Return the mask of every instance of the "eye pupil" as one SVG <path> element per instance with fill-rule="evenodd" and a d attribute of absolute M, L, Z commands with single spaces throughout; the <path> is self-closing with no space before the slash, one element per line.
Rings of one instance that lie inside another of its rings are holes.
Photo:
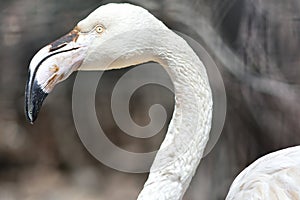
<path fill-rule="evenodd" d="M 96 30 L 98 33 L 102 33 L 103 31 L 103 27 L 99 26 L 96 28 Z"/>

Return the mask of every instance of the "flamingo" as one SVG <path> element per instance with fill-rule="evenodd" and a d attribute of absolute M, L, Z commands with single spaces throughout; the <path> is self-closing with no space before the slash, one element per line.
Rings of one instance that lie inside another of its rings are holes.
<path fill-rule="evenodd" d="M 200 162 L 209 137 L 211 127 L 213 102 L 211 89 L 205 67 L 201 61 L 184 39 L 177 35 L 145 9 L 131 4 L 118 4 L 112 3 L 101 6 L 81 21 L 77 25 L 71 32 L 38 51 L 31 61 L 29 67 L 29 72 L 25 94 L 25 111 L 28 119 L 32 124 L 37 117 L 44 100 L 57 84 L 67 78 L 73 71 L 106 70 L 118 69 L 152 61 L 156 62 L 163 66 L 171 78 L 175 91 L 175 103 L 174 112 L 165 137 L 151 167 L 148 178 L 138 197 L 139 200 L 175 200 L 182 199 Z M 269 154 L 257 160 L 238 175 L 231 186 L 226 199 L 251 199 L 300 199 L 300 147 L 296 146 Z"/>

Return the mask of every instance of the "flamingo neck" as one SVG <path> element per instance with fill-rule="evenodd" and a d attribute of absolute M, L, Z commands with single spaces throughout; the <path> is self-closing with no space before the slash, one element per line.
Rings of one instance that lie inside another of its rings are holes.
<path fill-rule="evenodd" d="M 202 157 L 206 144 L 208 140 L 211 127 L 212 113 L 212 95 L 205 67 L 198 57 L 187 43 L 180 37 L 171 31 L 168 37 L 164 41 L 152 49 L 156 59 L 166 70 L 170 76 L 173 82 L 175 91 L 175 106 L 173 116 L 168 128 L 168 131 L 151 168 L 149 176 L 138 198 L 139 200 L 152 199 L 161 199 L 176 200 L 181 199 L 186 190 L 189 185 L 191 180 Z"/>

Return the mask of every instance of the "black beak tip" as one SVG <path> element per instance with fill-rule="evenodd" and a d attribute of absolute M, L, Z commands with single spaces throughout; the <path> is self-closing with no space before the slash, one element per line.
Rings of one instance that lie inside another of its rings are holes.
<path fill-rule="evenodd" d="M 44 101 L 48 94 L 49 93 L 44 92 L 40 85 L 39 85 L 35 80 L 31 86 L 27 83 L 25 97 L 25 114 L 28 121 L 32 124 L 34 123 L 38 116 L 40 110 Z"/>
<path fill-rule="evenodd" d="M 26 117 L 29 122 L 31 123 L 29 124 L 34 124 L 34 123 L 37 118 L 37 114 L 34 115 L 32 111 L 28 112 L 26 112 Z"/>

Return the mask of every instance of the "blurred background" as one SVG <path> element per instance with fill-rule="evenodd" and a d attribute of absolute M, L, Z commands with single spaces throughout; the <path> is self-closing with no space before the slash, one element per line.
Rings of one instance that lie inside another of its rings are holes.
<path fill-rule="evenodd" d="M 171 28 L 188 35 L 203 45 L 216 62 L 224 80 L 227 97 L 227 115 L 222 135 L 211 153 L 204 158 L 190 187 L 184 198 L 188 200 L 205 199 L 224 199 L 231 183 L 238 173 L 257 158 L 270 152 L 300 143 L 300 105 L 299 101 L 300 47 L 300 1 L 222 0 L 133 0 L 128 2 L 143 6 Z M 27 122 L 24 115 L 24 90 L 29 62 L 37 50 L 68 32 L 82 19 L 100 5 L 110 2 L 122 2 L 124 1 L 70 0 L 61 1 L 57 0 L 2 0 L 0 6 L 0 154 L 0 200 L 74 199 L 79 200 L 108 199 L 112 200 L 125 199 L 136 199 L 148 174 L 131 174 L 116 171 L 105 166 L 92 157 L 83 146 L 77 134 L 72 117 L 72 90 L 75 74 L 62 84 L 59 84 L 47 99 L 36 123 L 32 125 Z M 106 72 L 101 80 L 97 94 L 97 111 L 100 122 L 109 138 L 116 144 L 122 148 L 139 152 L 158 149 L 168 124 L 158 136 L 148 139 L 135 139 L 124 134 L 115 124 L 110 109 L 110 99 L 113 87 L 118 80 L 128 69 Z M 140 124 L 148 124 L 148 107 L 155 103 L 160 103 L 167 109 L 169 119 L 173 110 L 173 94 L 164 88 L 154 85 L 141 87 L 132 98 L 130 109 L 133 119 Z M 166 73 L 159 68 L 151 74 L 140 74 L 165 79 Z"/>

